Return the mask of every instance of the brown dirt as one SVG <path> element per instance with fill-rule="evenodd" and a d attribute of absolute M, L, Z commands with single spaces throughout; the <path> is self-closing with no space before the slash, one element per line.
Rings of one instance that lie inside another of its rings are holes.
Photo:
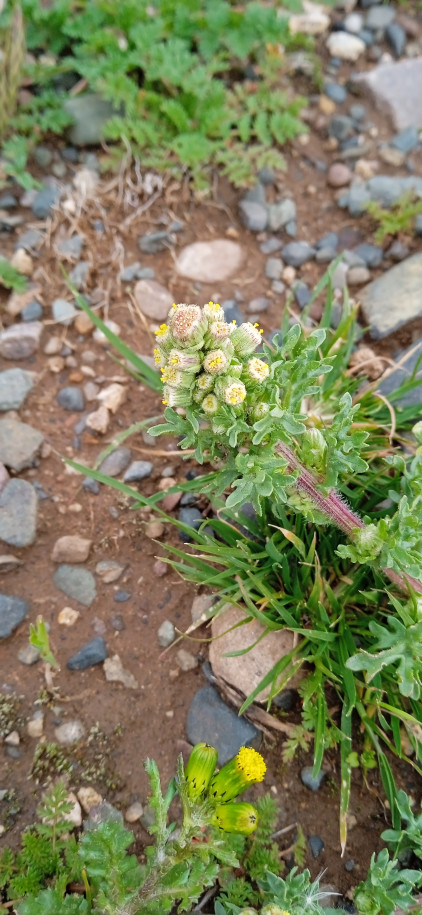
<path fill-rule="evenodd" d="M 82 718 L 87 734 L 97 723 L 107 737 L 106 777 L 94 779 L 94 785 L 109 801 L 124 810 L 135 799 L 146 800 L 147 784 L 141 761 L 151 755 L 158 762 L 165 783 L 174 772 L 175 761 L 185 734 L 186 714 L 195 691 L 206 682 L 200 668 L 183 674 L 178 668 L 173 650 L 162 655 L 156 632 L 163 619 L 171 619 L 182 632 L 191 623 L 190 608 L 196 590 L 171 571 L 161 579 L 152 573 L 154 558 L 165 553 L 159 544 L 145 537 L 142 513 L 132 513 L 116 491 L 102 487 L 98 497 L 81 489 L 81 477 L 68 473 L 62 458 L 72 458 L 91 467 L 106 443 L 86 431 L 75 441 L 74 427 L 80 415 L 67 413 L 56 404 L 57 391 L 67 383 L 79 383 L 79 355 L 85 348 L 96 352 L 95 372 L 108 380 L 123 373 L 108 355 L 108 348 L 94 342 L 89 335 L 81 339 L 73 327 L 63 329 L 47 319 L 40 354 L 20 365 L 37 373 L 39 379 L 19 415 L 42 432 L 52 451 L 35 468 L 19 475 L 29 480 L 38 480 L 50 498 L 40 502 L 37 542 L 28 549 L 12 550 L 22 560 L 22 567 L 8 574 L 1 586 L 7 592 L 30 600 L 30 622 L 39 614 L 51 625 L 51 644 L 62 669 L 54 676 L 58 696 L 45 705 L 45 736 L 50 741 L 56 724 L 72 718 Z M 216 301 L 232 297 L 236 289 L 242 292 L 246 300 L 266 293 L 272 301 L 262 320 L 265 330 L 274 329 L 280 321 L 283 300 L 266 288 L 264 257 L 255 238 L 238 223 L 237 202 L 239 194 L 222 181 L 217 185 L 212 199 L 200 202 L 170 181 L 163 196 L 125 227 L 125 221 L 134 212 L 126 205 L 118 183 L 99 201 L 87 203 L 75 228 L 86 237 L 86 251 L 92 267 L 86 292 L 101 289 L 102 314 L 121 325 L 121 336 L 139 353 L 151 353 L 151 332 L 136 310 L 118 274 L 123 265 L 140 259 L 144 266 L 154 266 L 157 279 L 171 291 L 175 301 Z M 299 822 L 306 836 L 320 832 L 326 847 L 317 862 L 308 852 L 306 862 L 315 877 L 324 868 L 324 882 L 333 884 L 344 893 L 364 876 L 372 852 L 379 849 L 386 818 L 378 774 L 370 773 L 367 787 L 355 773 L 350 811 L 357 823 L 350 831 L 345 859 L 340 858 L 338 833 L 339 773 L 335 754 L 328 754 L 328 776 L 318 794 L 312 794 L 300 784 L 300 767 L 311 762 L 311 754 L 302 753 L 291 766 L 281 764 L 282 737 L 264 740 L 264 754 L 269 766 L 264 788 L 272 790 L 280 804 L 280 827 Z M 358 234 L 355 243 L 371 239 L 371 225 L 367 217 L 356 222 L 336 206 L 335 192 L 327 188 L 325 175 L 314 166 L 319 158 L 334 162 L 336 153 L 329 150 L 324 130 L 312 130 L 306 146 L 297 141 L 287 151 L 287 172 L 280 176 L 278 191 L 291 190 L 298 207 L 298 238 L 312 242 L 327 232 L 349 226 Z M 239 276 L 217 286 L 200 288 L 176 275 L 171 251 L 149 256 L 140 254 L 136 237 L 174 218 L 183 220 L 184 230 L 177 238 L 178 247 L 199 239 L 235 236 L 245 251 L 245 265 Z M 108 558 L 128 564 L 123 576 L 115 586 L 98 583 L 98 597 L 90 609 L 77 606 L 82 614 L 73 628 L 58 626 L 57 613 L 66 605 L 78 606 L 55 589 L 52 578 L 56 565 L 50 559 L 55 540 L 67 532 L 92 537 L 93 548 L 86 567 L 94 572 L 97 561 Z M 16 846 L 24 826 L 34 821 L 41 788 L 29 777 L 36 742 L 22 728 L 19 759 L 11 759 L 4 745 L 0 750 L 0 787 L 14 788 L 17 811 L 6 821 L 9 828 L 0 840 L 0 849 L 8 844 Z M 0 692 L 12 691 L 22 697 L 21 717 L 31 717 L 45 685 L 42 664 L 26 667 L 17 661 L 17 652 L 28 643 L 27 622 L 0 646 Z M 66 661 L 87 640 L 104 631 L 109 654 L 119 653 L 124 667 L 139 680 L 139 689 L 127 690 L 120 684 L 106 682 L 101 666 L 82 672 L 67 671 Z M 53 245 L 61 233 L 70 235 L 71 219 L 60 212 L 49 222 L 49 243 L 45 244 L 36 263 L 35 278 L 42 284 L 45 313 L 55 297 L 68 297 Z M 139 434 L 128 441 L 134 459 L 148 459 L 155 463 L 152 478 L 141 482 L 140 491 L 148 496 L 158 488 L 162 467 L 171 464 L 181 482 L 190 466 L 174 455 L 174 442 L 146 445 Z M 112 420 L 106 442 L 133 423 L 161 412 L 160 398 L 132 379 L 129 380 L 127 401 Z M 50 335 L 59 333 L 77 359 L 78 368 L 67 368 L 57 376 L 47 369 L 47 358 L 41 353 Z M 100 748 L 98 742 L 81 744 L 73 754 L 70 784 L 74 788 L 86 783 L 84 768 Z M 417 328 L 408 328 L 382 347 L 392 355 L 397 347 L 410 343 Z M 313 262 L 301 269 L 301 277 L 312 286 L 324 269 Z M 367 104 L 368 115 L 380 131 L 376 142 L 390 134 L 386 124 Z M 395 765 L 397 778 L 408 791 L 415 787 L 410 771 Z M 114 591 L 123 587 L 132 593 L 131 600 L 120 604 L 113 602 Z M 206 643 L 186 645 L 199 659 L 206 657 Z M 107 229 L 102 237 L 92 230 L 92 219 L 102 218 Z M 125 629 L 116 632 L 110 620 L 117 612 L 123 617 Z M 177 531 L 166 527 L 162 540 L 177 543 Z M 11 253 L 15 239 L 3 237 L 4 254 Z M 133 829 L 140 845 L 147 839 L 140 824 Z M 353 857 L 356 867 L 350 874 L 344 868 L 344 861 Z M 288 834 L 283 840 L 285 850 L 291 841 Z M 298 709 L 289 717 L 299 721 Z"/>

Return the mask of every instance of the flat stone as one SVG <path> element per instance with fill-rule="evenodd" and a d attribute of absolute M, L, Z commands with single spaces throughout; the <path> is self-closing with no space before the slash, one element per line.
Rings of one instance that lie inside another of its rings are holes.
<path fill-rule="evenodd" d="M 217 239 L 212 241 L 202 242 L 196 242 L 182 249 L 176 261 L 177 272 L 182 276 L 204 283 L 213 283 L 226 280 L 237 272 L 243 260 L 243 251 L 239 244 L 227 239 Z"/>
<path fill-rule="evenodd" d="M 86 426 L 93 431 L 104 435 L 108 429 L 110 421 L 110 414 L 107 408 L 103 404 L 95 411 L 89 414 L 86 419 Z"/>
<path fill-rule="evenodd" d="M 36 252 L 41 246 L 45 240 L 45 236 L 44 232 L 37 229 L 29 229 L 20 236 L 16 245 L 16 248 L 23 248 L 29 252 Z"/>
<path fill-rule="evenodd" d="M 160 647 L 165 648 L 172 644 L 176 637 L 176 631 L 173 623 L 169 620 L 164 620 L 161 624 L 158 630 L 158 642 Z"/>
<path fill-rule="evenodd" d="M 13 368 L 0 372 L 0 411 L 16 410 L 20 408 L 28 393 L 33 387 L 33 382 L 31 374 L 19 368 Z"/>
<path fill-rule="evenodd" d="M 22 563 L 20 559 L 12 554 L 4 553 L 0 555 L 0 575 L 5 574 L 9 572 L 17 570 Z"/>
<path fill-rule="evenodd" d="M 273 231 L 277 231 L 281 228 L 286 226 L 290 222 L 295 220 L 297 212 L 295 201 L 290 198 L 286 198 L 268 206 L 268 227 Z"/>
<path fill-rule="evenodd" d="M 26 617 L 29 611 L 29 605 L 27 601 L 13 596 L 0 593 L 0 638 L 7 638 L 19 625 Z"/>
<path fill-rule="evenodd" d="M 380 382 L 378 389 L 381 394 L 388 397 L 392 392 L 397 390 L 403 382 L 407 381 L 412 375 L 418 362 L 422 356 L 422 339 L 417 344 L 413 344 L 406 350 L 399 352 L 396 357 L 399 365 L 393 372 Z M 421 360 L 414 380 L 419 380 L 420 384 L 396 401 L 393 405 L 402 407 L 412 405 L 418 405 L 422 406 L 422 362 Z"/>
<path fill-rule="evenodd" d="M 71 745 L 76 743 L 84 737 L 85 729 L 82 723 L 78 718 L 64 723 L 54 729 L 54 734 L 58 743 L 64 745 Z"/>
<path fill-rule="evenodd" d="M 395 130 L 401 130 L 412 126 L 418 129 L 422 123 L 422 94 L 420 90 L 422 83 L 422 56 L 381 64 L 369 71 L 353 77 L 355 86 L 372 97 L 377 109 L 385 113 L 391 118 Z"/>
<path fill-rule="evenodd" d="M 352 286 L 362 285 L 368 282 L 371 278 L 370 272 L 367 267 L 358 265 L 349 268 L 347 274 L 347 283 Z"/>
<path fill-rule="evenodd" d="M 302 266 L 305 263 L 313 259 L 315 255 L 315 249 L 305 242 L 290 242 L 283 248 L 282 253 L 283 259 L 289 266 L 298 267 Z"/>
<path fill-rule="evenodd" d="M 256 645 L 253 644 L 264 634 L 264 626 L 255 619 L 244 625 L 240 625 L 247 615 L 233 605 L 212 619 L 211 627 L 212 640 L 210 644 L 209 658 L 214 674 L 228 683 L 246 696 L 251 693 L 281 657 L 289 653 L 294 648 L 294 634 L 288 629 L 271 632 Z M 228 653 L 244 650 L 251 645 L 255 646 L 245 655 L 234 657 L 226 657 Z M 270 685 L 259 694 L 256 701 L 265 702 L 270 692 Z"/>
<path fill-rule="evenodd" d="M 323 839 L 318 835 L 311 835 L 308 840 L 312 855 L 314 859 L 318 858 L 324 849 L 325 845 Z"/>
<path fill-rule="evenodd" d="M 53 549 L 51 557 L 54 562 L 63 563 L 78 563 L 86 561 L 88 557 L 93 540 L 81 537 L 78 535 L 65 535 L 56 540 Z"/>
<path fill-rule="evenodd" d="M 61 193 L 59 186 L 45 186 L 37 192 L 31 207 L 36 219 L 44 220 L 49 216 L 51 211 L 55 204 L 59 201 Z"/>
<path fill-rule="evenodd" d="M 347 186 L 351 181 L 353 176 L 351 171 L 347 165 L 340 162 L 332 164 L 329 169 L 327 177 L 327 182 L 330 187 L 337 188 Z"/>
<path fill-rule="evenodd" d="M 72 566 L 67 564 L 63 564 L 58 567 L 54 574 L 53 579 L 55 586 L 70 598 L 76 600 L 85 606 L 90 606 L 97 596 L 95 579 L 91 572 L 83 568 Z"/>
<path fill-rule="evenodd" d="M 126 471 L 123 478 L 124 482 L 130 483 L 131 482 L 135 482 L 141 480 L 150 476 L 154 468 L 152 463 L 148 461 L 133 461 Z"/>
<path fill-rule="evenodd" d="M 0 333 L 0 355 L 7 360 L 18 360 L 25 359 L 33 355 L 38 349 L 43 328 L 43 324 L 37 321 L 20 324 L 13 324 Z"/>
<path fill-rule="evenodd" d="M 395 8 L 382 4 L 371 7 L 366 17 L 366 28 L 367 28 L 373 31 L 385 30 L 394 20 L 396 15 Z"/>
<path fill-rule="evenodd" d="M 63 299 L 55 299 L 52 304 L 52 315 L 55 322 L 66 325 L 70 325 L 78 313 L 77 310 L 73 304 Z"/>
<path fill-rule="evenodd" d="M 131 459 L 131 452 L 129 448 L 119 447 L 112 452 L 103 460 L 98 469 L 103 474 L 113 477 L 119 476 L 127 467 Z"/>
<path fill-rule="evenodd" d="M 82 646 L 80 650 L 73 655 L 68 661 L 66 665 L 69 670 L 84 670 L 106 660 L 107 656 L 107 651 L 105 642 L 102 637 L 97 636 Z"/>
<path fill-rule="evenodd" d="M 209 612 L 215 601 L 215 595 L 211 594 L 204 594 L 198 595 L 194 598 L 191 608 L 191 617 L 193 623 L 198 623 L 201 621 L 205 621 L 209 616 Z"/>
<path fill-rule="evenodd" d="M 196 530 L 199 528 L 202 523 L 203 519 L 201 512 L 196 507 L 184 507 L 179 510 L 178 520 L 184 524 Z M 192 542 L 192 538 L 190 537 L 189 533 L 181 530 L 179 530 L 179 538 L 184 542 Z"/>
<path fill-rule="evenodd" d="M 324 95 L 337 104 L 340 104 L 346 100 L 347 94 L 346 88 L 342 85 L 332 82 L 325 82 L 323 88 Z M 353 30 L 348 29 L 349 32 Z"/>
<path fill-rule="evenodd" d="M 91 266 L 89 261 L 81 261 L 75 265 L 70 272 L 69 276 L 69 280 L 78 291 L 81 291 L 85 286 L 89 273 Z"/>
<path fill-rule="evenodd" d="M 78 259 L 80 257 L 84 241 L 83 236 L 76 234 L 62 241 L 57 244 L 57 252 L 58 254 L 66 257 Z"/>
<path fill-rule="evenodd" d="M 139 237 L 138 244 L 141 251 L 148 254 L 154 254 L 168 249 L 175 243 L 171 233 L 162 230 L 157 232 L 149 233 Z"/>
<path fill-rule="evenodd" d="M 25 547 L 30 545 L 35 541 L 36 531 L 38 499 L 37 494 L 33 486 L 25 480 L 14 478 L 7 483 L 0 496 L 0 540 L 14 547 Z"/>
<path fill-rule="evenodd" d="M 104 560 L 97 563 L 95 571 L 99 578 L 106 584 L 116 582 L 121 576 L 127 566 L 123 564 L 112 560 Z"/>
<path fill-rule="evenodd" d="M 85 813 L 90 813 L 91 810 L 100 807 L 105 807 L 105 804 L 102 804 L 102 796 L 91 786 L 84 787 L 81 787 L 76 794 Z M 98 819 L 97 823 L 99 821 L 108 819 L 110 822 L 113 819 L 120 822 L 121 813 L 118 818 L 110 816 Z M 111 805 L 107 805 L 111 811 L 112 809 Z M 95 822 L 94 818 L 91 822 Z M 116 815 L 119 812 L 115 811 Z"/>
<path fill-rule="evenodd" d="M 115 414 L 125 401 L 127 396 L 127 387 L 121 384 L 115 382 L 100 391 L 97 398 L 104 406 L 114 414 Z"/>
<path fill-rule="evenodd" d="M 380 266 L 384 255 L 383 249 L 379 246 L 368 243 L 363 243 L 354 248 L 354 253 L 362 259 L 367 267 L 372 268 Z"/>
<path fill-rule="evenodd" d="M 40 652 L 32 644 L 28 643 L 26 646 L 19 651 L 17 656 L 19 661 L 23 664 L 27 666 L 31 666 L 39 660 L 40 656 Z"/>
<path fill-rule="evenodd" d="M 365 43 L 357 36 L 344 31 L 337 31 L 330 34 L 326 42 L 329 52 L 332 57 L 337 57 L 341 59 L 354 62 L 358 59 L 365 50 Z"/>
<path fill-rule="evenodd" d="M 126 809 L 124 817 L 127 823 L 133 823 L 139 821 L 144 812 L 142 804 L 139 802 L 134 802 Z"/>
<path fill-rule="evenodd" d="M 42 433 L 25 423 L 6 417 L 0 420 L 0 461 L 7 467 L 18 473 L 22 470 L 33 466 L 34 461 L 41 447 L 44 440 Z"/>
<path fill-rule="evenodd" d="M 397 133 L 391 142 L 391 146 L 401 151 L 402 153 L 407 154 L 414 150 L 420 144 L 419 132 L 413 125 Z"/>
<path fill-rule="evenodd" d="M 284 264 L 281 258 L 269 257 L 267 260 L 265 270 L 265 274 L 267 278 L 274 280 L 274 279 L 278 280 L 281 278 L 284 266 Z"/>
<path fill-rule="evenodd" d="M 32 300 L 22 309 L 21 313 L 21 317 L 22 321 L 27 322 L 32 322 L 40 320 L 43 316 L 43 310 L 41 305 L 37 300 Z"/>
<path fill-rule="evenodd" d="M 163 286 L 154 280 L 144 280 L 137 281 L 133 292 L 137 306 L 139 307 L 143 314 L 155 321 L 164 321 L 167 317 L 174 300 L 170 292 Z"/>
<path fill-rule="evenodd" d="M 406 32 L 399 23 L 393 21 L 385 30 L 385 38 L 393 53 L 396 58 L 400 58 L 404 51 L 406 46 Z"/>
<path fill-rule="evenodd" d="M 77 147 L 97 146 L 101 143 L 103 126 L 116 113 L 116 109 L 111 102 L 104 99 L 97 93 L 86 93 L 67 99 L 64 103 L 64 110 L 72 117 L 73 123 L 68 130 L 68 138 L 71 144 Z"/>
<path fill-rule="evenodd" d="M 360 301 L 365 320 L 370 327 L 370 335 L 375 339 L 380 339 L 394 332 L 407 323 L 422 316 L 422 253 L 418 253 L 391 268 L 385 273 L 360 291 Z"/>
<path fill-rule="evenodd" d="M 320 770 L 317 776 L 314 777 L 312 773 L 314 768 L 311 766 L 306 766 L 302 768 L 300 775 L 302 783 L 310 790 L 316 792 L 320 787 L 325 777 L 325 774 L 323 770 Z"/>
<path fill-rule="evenodd" d="M 239 210 L 242 223 L 248 231 L 257 232 L 264 231 L 267 226 L 268 220 L 268 211 L 265 205 L 259 201 L 244 199 L 239 204 Z"/>
<path fill-rule="evenodd" d="M 218 750 L 219 758 L 219 765 L 224 765 L 237 754 L 241 746 L 259 747 L 261 740 L 261 735 L 255 726 L 244 718 L 239 717 L 237 713 L 225 704 L 214 687 L 206 686 L 200 689 L 193 698 L 187 715 L 186 730 L 188 740 L 193 745 L 199 742 L 209 743 Z"/>
<path fill-rule="evenodd" d="M 121 682 L 126 688 L 135 689 L 139 688 L 139 684 L 133 674 L 123 668 L 119 655 L 115 654 L 110 658 L 106 658 L 103 665 L 104 669 L 105 677 L 107 681 L 114 681 Z"/>

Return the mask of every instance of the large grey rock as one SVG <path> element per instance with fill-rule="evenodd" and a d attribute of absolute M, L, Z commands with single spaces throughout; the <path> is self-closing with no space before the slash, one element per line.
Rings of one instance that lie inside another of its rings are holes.
<path fill-rule="evenodd" d="M 0 461 L 5 465 L 18 473 L 22 470 L 33 465 L 34 460 L 43 442 L 43 436 L 40 432 L 29 425 L 7 417 L 0 420 Z"/>
<path fill-rule="evenodd" d="M 371 201 L 377 202 L 385 208 L 389 208 L 403 196 L 412 194 L 422 197 L 422 178 L 415 175 L 407 176 L 395 176 L 377 175 L 365 182 L 354 181 L 349 190 L 338 201 L 339 205 L 348 208 L 351 215 L 355 216 L 360 215 L 365 211 L 367 204 Z"/>
<path fill-rule="evenodd" d="M 0 373 L 0 411 L 16 410 L 20 408 L 27 394 L 33 388 L 33 382 L 31 374 L 19 368 L 11 368 Z"/>
<path fill-rule="evenodd" d="M 13 324 L 0 333 L 0 356 L 6 359 L 15 360 L 25 359 L 32 355 L 38 348 L 43 327 L 42 323 L 38 321 L 35 321 L 22 324 Z"/>
<path fill-rule="evenodd" d="M 13 478 L 7 483 L 0 496 L 0 539 L 11 546 L 20 547 L 27 547 L 35 541 L 36 530 L 38 498 L 34 488 L 30 483 L 24 480 Z"/>
<path fill-rule="evenodd" d="M 182 249 L 176 262 L 176 269 L 180 275 L 200 282 L 211 283 L 226 280 L 238 271 L 243 260 L 243 251 L 239 244 L 228 239 L 217 239 L 206 242 L 196 242 Z"/>
<path fill-rule="evenodd" d="M 370 327 L 370 335 L 376 339 L 383 338 L 414 319 L 422 317 L 422 253 L 418 253 L 394 266 L 380 277 L 362 289 L 360 293 L 360 298 L 363 314 L 366 322 Z"/>
<path fill-rule="evenodd" d="M 411 378 L 419 360 L 421 360 L 414 379 L 420 381 L 418 385 L 398 399 L 394 401 L 394 406 L 422 405 L 422 338 L 416 345 L 412 345 L 408 349 L 397 354 L 397 360 L 398 366 L 380 382 L 378 389 L 381 394 L 388 397 L 404 383 Z"/>
<path fill-rule="evenodd" d="M 79 147 L 100 144 L 102 139 L 102 133 L 105 123 L 117 112 L 112 103 L 104 99 L 96 93 L 87 93 L 66 100 L 64 104 L 65 111 L 71 116 L 73 123 L 68 132 L 69 139 L 72 144 Z"/>
<path fill-rule="evenodd" d="M 163 286 L 154 280 L 143 279 L 138 281 L 134 288 L 134 296 L 137 305 L 144 315 L 156 321 L 165 321 L 174 300 L 170 292 Z"/>
<path fill-rule="evenodd" d="M 193 698 L 187 716 L 186 729 L 188 740 L 194 745 L 199 742 L 206 742 L 216 747 L 219 755 L 219 765 L 223 765 L 236 755 L 241 746 L 251 746 L 255 748 L 259 746 L 261 738 L 260 732 L 248 721 L 241 717 L 223 702 L 217 691 L 211 686 L 205 686 L 200 689 Z"/>
<path fill-rule="evenodd" d="M 410 126 L 418 128 L 422 125 L 422 56 L 382 64 L 365 73 L 359 74 L 354 78 L 354 83 L 364 94 L 369 93 L 378 109 L 382 110 L 390 116 L 395 129 L 400 130 Z"/>
<path fill-rule="evenodd" d="M 54 575 L 53 580 L 56 587 L 69 597 L 78 601 L 85 606 L 90 606 L 97 596 L 95 578 L 88 570 L 80 567 L 64 564 L 59 566 Z"/>
<path fill-rule="evenodd" d="M 26 601 L 16 597 L 0 593 L 0 638 L 7 638 L 26 617 L 29 611 L 29 605 Z"/>

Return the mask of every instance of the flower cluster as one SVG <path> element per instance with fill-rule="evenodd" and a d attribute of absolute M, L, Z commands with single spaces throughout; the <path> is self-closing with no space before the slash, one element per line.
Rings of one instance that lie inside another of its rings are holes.
<path fill-rule="evenodd" d="M 193 406 L 218 426 L 218 415 L 228 407 L 234 408 L 237 414 L 251 414 L 254 421 L 266 412 L 267 404 L 260 401 L 259 393 L 268 377 L 270 370 L 265 360 L 252 355 L 261 342 L 262 329 L 248 321 L 237 326 L 235 321 L 231 323 L 226 322 L 224 312 L 219 304 L 210 302 L 204 306 L 183 304 L 173 305 L 166 324 L 162 324 L 156 332 L 155 363 L 161 370 L 164 387 L 163 403 L 171 407 L 184 409 Z"/>
<path fill-rule="evenodd" d="M 210 822 L 222 830 L 247 835 L 256 829 L 258 818 L 256 809 L 250 803 L 230 803 L 249 786 L 264 779 L 266 766 L 261 755 L 253 749 L 242 746 L 237 755 L 215 774 L 218 756 L 217 751 L 206 743 L 199 743 L 193 748 L 185 770 L 185 776 L 188 795 L 192 802 L 207 802 L 211 811 Z"/>

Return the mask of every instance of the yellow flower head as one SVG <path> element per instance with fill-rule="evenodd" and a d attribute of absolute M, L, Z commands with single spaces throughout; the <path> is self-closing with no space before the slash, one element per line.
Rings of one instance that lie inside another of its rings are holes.
<path fill-rule="evenodd" d="M 261 383 L 267 379 L 269 375 L 270 370 L 268 365 L 262 360 L 256 357 L 253 357 L 248 361 L 246 369 L 248 375 L 250 379 L 256 382 Z"/>
<path fill-rule="evenodd" d="M 155 334 L 158 338 L 163 337 L 168 333 L 169 329 L 167 324 L 164 323 L 160 325 L 159 329 L 155 331 Z"/>
<path fill-rule="evenodd" d="M 233 381 L 226 386 L 224 390 L 224 399 L 227 404 L 231 406 L 239 405 L 245 400 L 247 392 L 244 383 L 237 380 Z"/>
<path fill-rule="evenodd" d="M 207 373 L 214 375 L 223 373 L 225 371 L 228 364 L 228 358 L 222 349 L 218 349 L 212 351 L 207 354 L 204 360 L 203 367 Z"/>
<path fill-rule="evenodd" d="M 239 795 L 250 785 L 263 780 L 266 772 L 266 766 L 262 756 L 252 748 L 242 747 L 235 758 L 225 765 L 212 779 L 209 788 L 209 797 L 218 804 L 226 803 Z"/>

